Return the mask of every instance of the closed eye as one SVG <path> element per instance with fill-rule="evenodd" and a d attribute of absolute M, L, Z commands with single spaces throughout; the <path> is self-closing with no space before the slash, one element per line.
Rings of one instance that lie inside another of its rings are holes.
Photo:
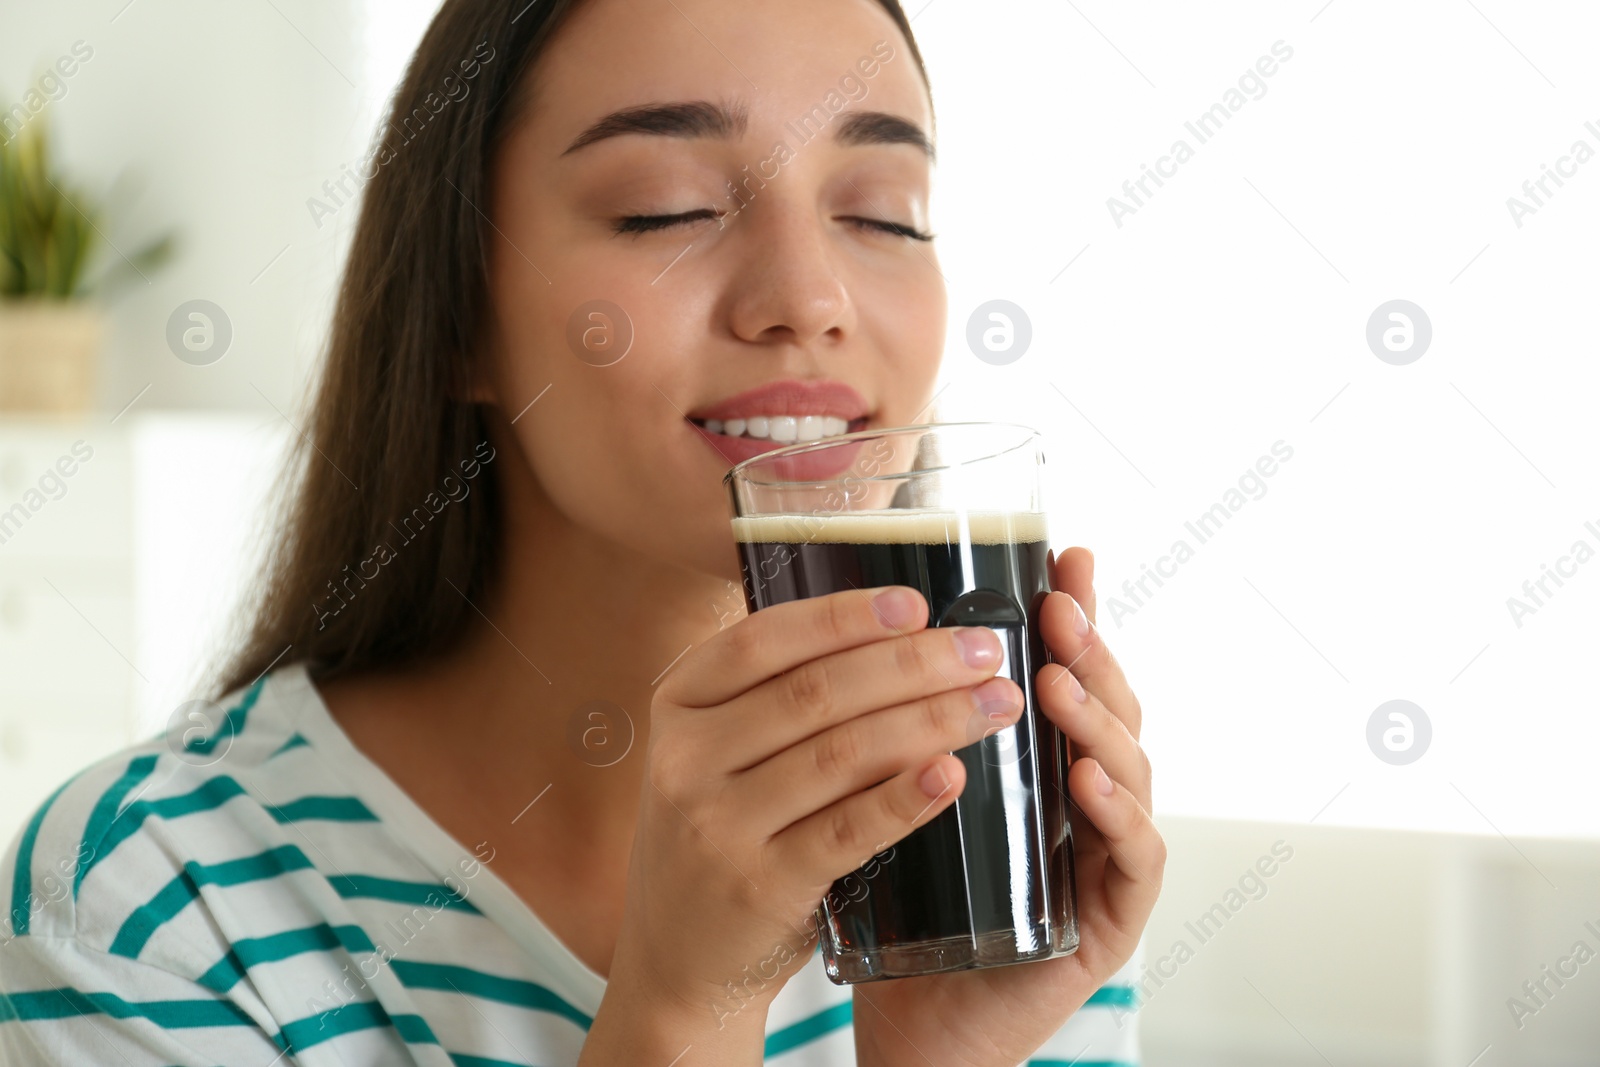
<path fill-rule="evenodd" d="M 614 228 L 616 234 L 639 234 L 670 229 L 713 218 L 720 221 L 726 213 L 708 207 L 670 215 L 639 215 L 622 217 L 616 221 Z M 921 231 L 909 225 L 882 219 L 876 219 L 857 216 L 846 216 L 841 219 L 859 228 L 908 238 L 924 242 L 931 241 L 935 235 Z"/>
<path fill-rule="evenodd" d="M 627 216 L 617 220 L 613 230 L 617 234 L 637 234 L 663 230 L 711 218 L 720 219 L 724 213 L 708 208 L 704 208 L 676 214 L 648 216 L 643 215 Z"/>
<path fill-rule="evenodd" d="M 844 217 L 844 221 L 850 222 L 858 226 L 909 238 L 920 241 L 931 241 L 935 235 L 918 230 L 911 226 L 881 219 L 873 219 L 855 216 Z"/>

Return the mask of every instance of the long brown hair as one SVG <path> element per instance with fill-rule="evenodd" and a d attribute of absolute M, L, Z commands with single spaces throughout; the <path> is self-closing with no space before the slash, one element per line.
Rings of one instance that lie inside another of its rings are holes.
<path fill-rule="evenodd" d="M 372 152 L 360 171 L 362 201 L 340 285 L 315 401 L 287 469 L 289 505 L 242 620 L 243 632 L 217 683 L 222 693 L 248 684 L 275 665 L 302 662 L 319 678 L 437 654 L 463 635 L 502 558 L 500 485 L 483 409 L 466 399 L 472 363 L 485 351 L 491 325 L 486 243 L 492 165 L 501 140 L 531 102 L 531 68 L 579 0 L 447 0 L 431 22 L 394 95 Z M 924 64 L 899 0 L 878 0 L 899 28 L 926 84 Z"/>

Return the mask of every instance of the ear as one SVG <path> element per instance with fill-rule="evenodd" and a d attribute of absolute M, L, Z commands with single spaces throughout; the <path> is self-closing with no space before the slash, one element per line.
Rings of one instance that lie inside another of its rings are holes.
<path fill-rule="evenodd" d="M 467 403 L 494 404 L 498 402 L 498 395 L 488 374 L 487 360 L 480 357 L 469 362 L 465 370 L 465 386 L 454 399 Z"/>
<path fill-rule="evenodd" d="M 461 398 L 468 403 L 494 403 L 498 399 L 488 383 L 483 380 L 483 375 L 474 370 L 469 375 L 466 396 Z"/>

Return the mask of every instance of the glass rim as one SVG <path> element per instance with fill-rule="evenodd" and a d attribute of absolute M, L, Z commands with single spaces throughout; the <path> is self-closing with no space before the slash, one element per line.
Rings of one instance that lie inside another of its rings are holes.
<path fill-rule="evenodd" d="M 929 423 L 861 430 L 816 441 L 799 443 L 766 452 L 739 462 L 729 469 L 723 477 L 723 486 L 731 488 L 737 478 L 764 487 L 822 486 L 851 480 L 859 482 L 880 482 L 949 470 L 995 459 L 1021 448 L 1030 440 L 1041 437 L 1040 431 L 1027 425 L 1005 421 L 971 420 L 966 421 Z M 820 479 L 786 479 L 756 480 L 751 478 L 749 472 L 763 463 L 836 446 L 843 442 L 932 430 L 955 429 L 968 429 L 976 427 L 1023 431 L 1019 441 L 984 455 L 917 470 L 875 475 L 849 475 Z"/>

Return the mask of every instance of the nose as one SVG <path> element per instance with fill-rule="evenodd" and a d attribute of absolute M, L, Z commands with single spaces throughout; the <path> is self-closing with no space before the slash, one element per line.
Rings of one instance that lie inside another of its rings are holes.
<path fill-rule="evenodd" d="M 729 224 L 745 230 L 737 236 L 741 254 L 731 296 L 730 327 L 739 339 L 761 344 L 788 344 L 804 347 L 823 342 L 835 346 L 855 330 L 855 314 L 849 288 L 839 270 L 824 224 L 815 209 L 786 203 L 773 194 L 764 202 L 749 203 Z"/>

